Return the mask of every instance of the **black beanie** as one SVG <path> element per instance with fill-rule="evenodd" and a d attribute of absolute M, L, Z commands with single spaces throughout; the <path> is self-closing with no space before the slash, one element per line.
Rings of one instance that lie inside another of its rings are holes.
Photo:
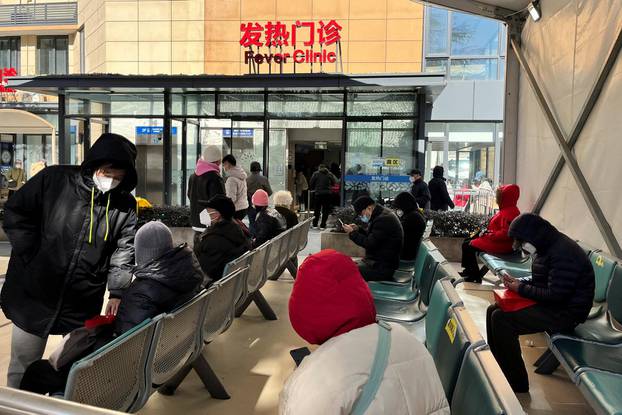
<path fill-rule="evenodd" d="M 364 195 L 358 198 L 353 202 L 353 206 L 356 213 L 359 214 L 365 209 L 371 205 L 375 204 L 375 202 L 370 196 Z"/>
<path fill-rule="evenodd" d="M 231 199 L 223 195 L 219 194 L 214 196 L 207 202 L 206 207 L 213 209 L 219 212 L 222 218 L 226 220 L 231 220 L 235 212 L 235 205 Z"/>

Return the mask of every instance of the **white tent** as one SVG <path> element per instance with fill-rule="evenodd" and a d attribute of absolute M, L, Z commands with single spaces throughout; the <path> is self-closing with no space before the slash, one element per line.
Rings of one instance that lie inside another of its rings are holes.
<path fill-rule="evenodd" d="M 504 143 L 502 177 L 505 182 L 517 181 L 522 190 L 520 205 L 522 210 L 540 213 L 568 235 L 621 257 L 622 223 L 622 210 L 619 206 L 622 175 L 622 140 L 619 136 L 622 102 L 622 64 L 617 60 L 622 44 L 622 0 L 539 0 L 540 20 L 534 21 L 527 12 L 528 0 L 428 0 L 424 2 L 506 21 L 514 44 L 508 47 Z"/>

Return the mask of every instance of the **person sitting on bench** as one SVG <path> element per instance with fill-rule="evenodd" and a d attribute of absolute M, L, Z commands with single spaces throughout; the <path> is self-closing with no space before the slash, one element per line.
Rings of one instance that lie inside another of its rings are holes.
<path fill-rule="evenodd" d="M 361 274 L 366 281 L 374 281 L 391 280 L 395 271 L 399 268 L 404 236 L 402 226 L 398 218 L 391 210 L 379 205 L 369 196 L 360 196 L 353 204 L 354 210 L 363 223 L 367 223 L 367 229 L 363 229 L 354 224 L 344 224 L 343 229 L 355 244 L 365 249 L 365 257 L 357 263 Z"/>
<path fill-rule="evenodd" d="M 332 415 L 358 413 L 370 415 L 390 414 L 411 415 L 448 415 L 450 411 L 433 359 L 423 344 L 399 324 L 376 324 L 376 311 L 370 290 L 360 274 L 355 263 L 348 256 L 333 250 L 325 250 L 307 257 L 300 267 L 289 302 L 289 315 L 293 329 L 306 341 L 319 347 L 303 359 L 301 364 L 288 379 L 281 393 L 279 413 L 283 415 Z M 364 402 L 370 402 L 369 406 L 362 406 Z M 405 388 L 404 379 L 409 383 Z"/>
<path fill-rule="evenodd" d="M 401 260 L 406 261 L 415 261 L 422 240 L 426 229 L 426 220 L 419 208 L 418 204 L 412 193 L 408 192 L 402 192 L 396 196 L 392 205 L 398 216 L 404 232 L 404 239 L 403 248 L 401 254 Z"/>
<path fill-rule="evenodd" d="M 106 328 L 97 330 L 94 344 L 82 351 L 77 358 L 56 369 L 48 360 L 37 360 L 27 368 L 19 389 L 42 394 L 63 394 L 72 364 L 103 346 L 118 336 L 128 331 L 145 320 L 165 312 L 169 312 L 193 298 L 202 288 L 211 282 L 202 271 L 198 262 L 191 249 L 184 244 L 174 248 L 172 234 L 169 228 L 161 222 L 152 221 L 146 224 L 135 233 L 135 252 L 136 266 L 134 270 L 134 279 L 131 284 L 124 292 L 114 322 Z"/>
<path fill-rule="evenodd" d="M 497 305 L 491 305 L 487 311 L 487 339 L 491 350 L 512 388 L 517 393 L 524 393 L 529 391 L 528 375 L 521 354 L 519 336 L 529 334 L 544 332 L 556 333 L 563 332 L 570 332 L 579 324 L 586 320 L 591 310 L 595 286 L 595 278 L 591 262 L 581 247 L 573 240 L 559 231 L 545 219 L 533 214 L 523 214 L 515 219 L 510 226 L 509 235 L 515 242 L 515 246 L 532 255 L 532 279 L 524 283 L 507 275 L 503 278 L 506 288 L 535 303 L 513 312 L 505 312 Z"/>
<path fill-rule="evenodd" d="M 254 207 L 257 214 L 254 225 L 255 229 L 253 244 L 253 248 L 259 247 L 259 246 L 277 236 L 287 229 L 286 219 L 276 210 L 269 207 L 269 197 L 266 191 L 259 189 L 252 195 L 252 204 Z"/>
<path fill-rule="evenodd" d="M 489 269 L 485 268 L 480 269 L 477 260 L 477 255 L 480 251 L 492 254 L 509 254 L 513 252 L 512 241 L 508 233 L 511 222 L 520 214 L 517 204 L 520 194 L 520 188 L 516 185 L 512 184 L 504 186 L 498 188 L 496 194 L 496 201 L 500 209 L 491 219 L 486 230 L 475 237 L 465 239 L 462 246 L 462 260 L 461 264 L 464 269 L 459 274 L 468 282 L 481 283 L 483 277 Z"/>

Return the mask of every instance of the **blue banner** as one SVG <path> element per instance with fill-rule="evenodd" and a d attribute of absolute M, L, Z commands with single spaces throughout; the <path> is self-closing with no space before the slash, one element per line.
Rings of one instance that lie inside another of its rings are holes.
<path fill-rule="evenodd" d="M 233 129 L 233 137 L 235 138 L 239 138 L 243 137 L 247 138 L 255 136 L 254 135 L 254 129 Z M 230 128 L 223 128 L 222 131 L 222 135 L 224 138 L 228 138 L 232 137 L 232 133 Z"/>
<path fill-rule="evenodd" d="M 345 179 L 347 183 L 348 182 L 370 182 L 393 183 L 409 183 L 410 179 L 410 176 L 384 175 L 346 175 Z"/>
<path fill-rule="evenodd" d="M 164 127 L 160 126 L 137 126 L 135 127 L 136 133 L 136 135 L 159 135 L 163 134 L 163 131 Z M 172 127 L 172 133 L 173 135 L 177 134 L 177 127 Z"/>

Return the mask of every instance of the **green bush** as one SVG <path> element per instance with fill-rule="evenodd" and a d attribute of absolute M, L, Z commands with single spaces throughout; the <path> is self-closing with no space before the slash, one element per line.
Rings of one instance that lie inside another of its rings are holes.
<path fill-rule="evenodd" d="M 341 220 L 345 224 L 357 224 L 358 226 L 365 227 L 365 226 L 360 220 L 353 207 L 350 205 L 345 207 L 337 207 L 333 209 L 333 214 L 336 218 Z M 335 223 L 335 232 L 344 232 L 341 225 L 338 220 Z"/>
<path fill-rule="evenodd" d="M 433 220 L 432 236 L 445 237 L 468 237 L 475 233 L 485 229 L 490 218 L 485 215 L 473 214 L 460 211 L 425 211 L 426 220 Z"/>
<path fill-rule="evenodd" d="M 139 228 L 146 223 L 153 220 L 157 220 L 162 222 L 169 227 L 191 227 L 190 220 L 190 211 L 189 207 L 169 206 L 155 206 L 152 208 L 140 208 L 138 214 L 138 228 Z"/>

